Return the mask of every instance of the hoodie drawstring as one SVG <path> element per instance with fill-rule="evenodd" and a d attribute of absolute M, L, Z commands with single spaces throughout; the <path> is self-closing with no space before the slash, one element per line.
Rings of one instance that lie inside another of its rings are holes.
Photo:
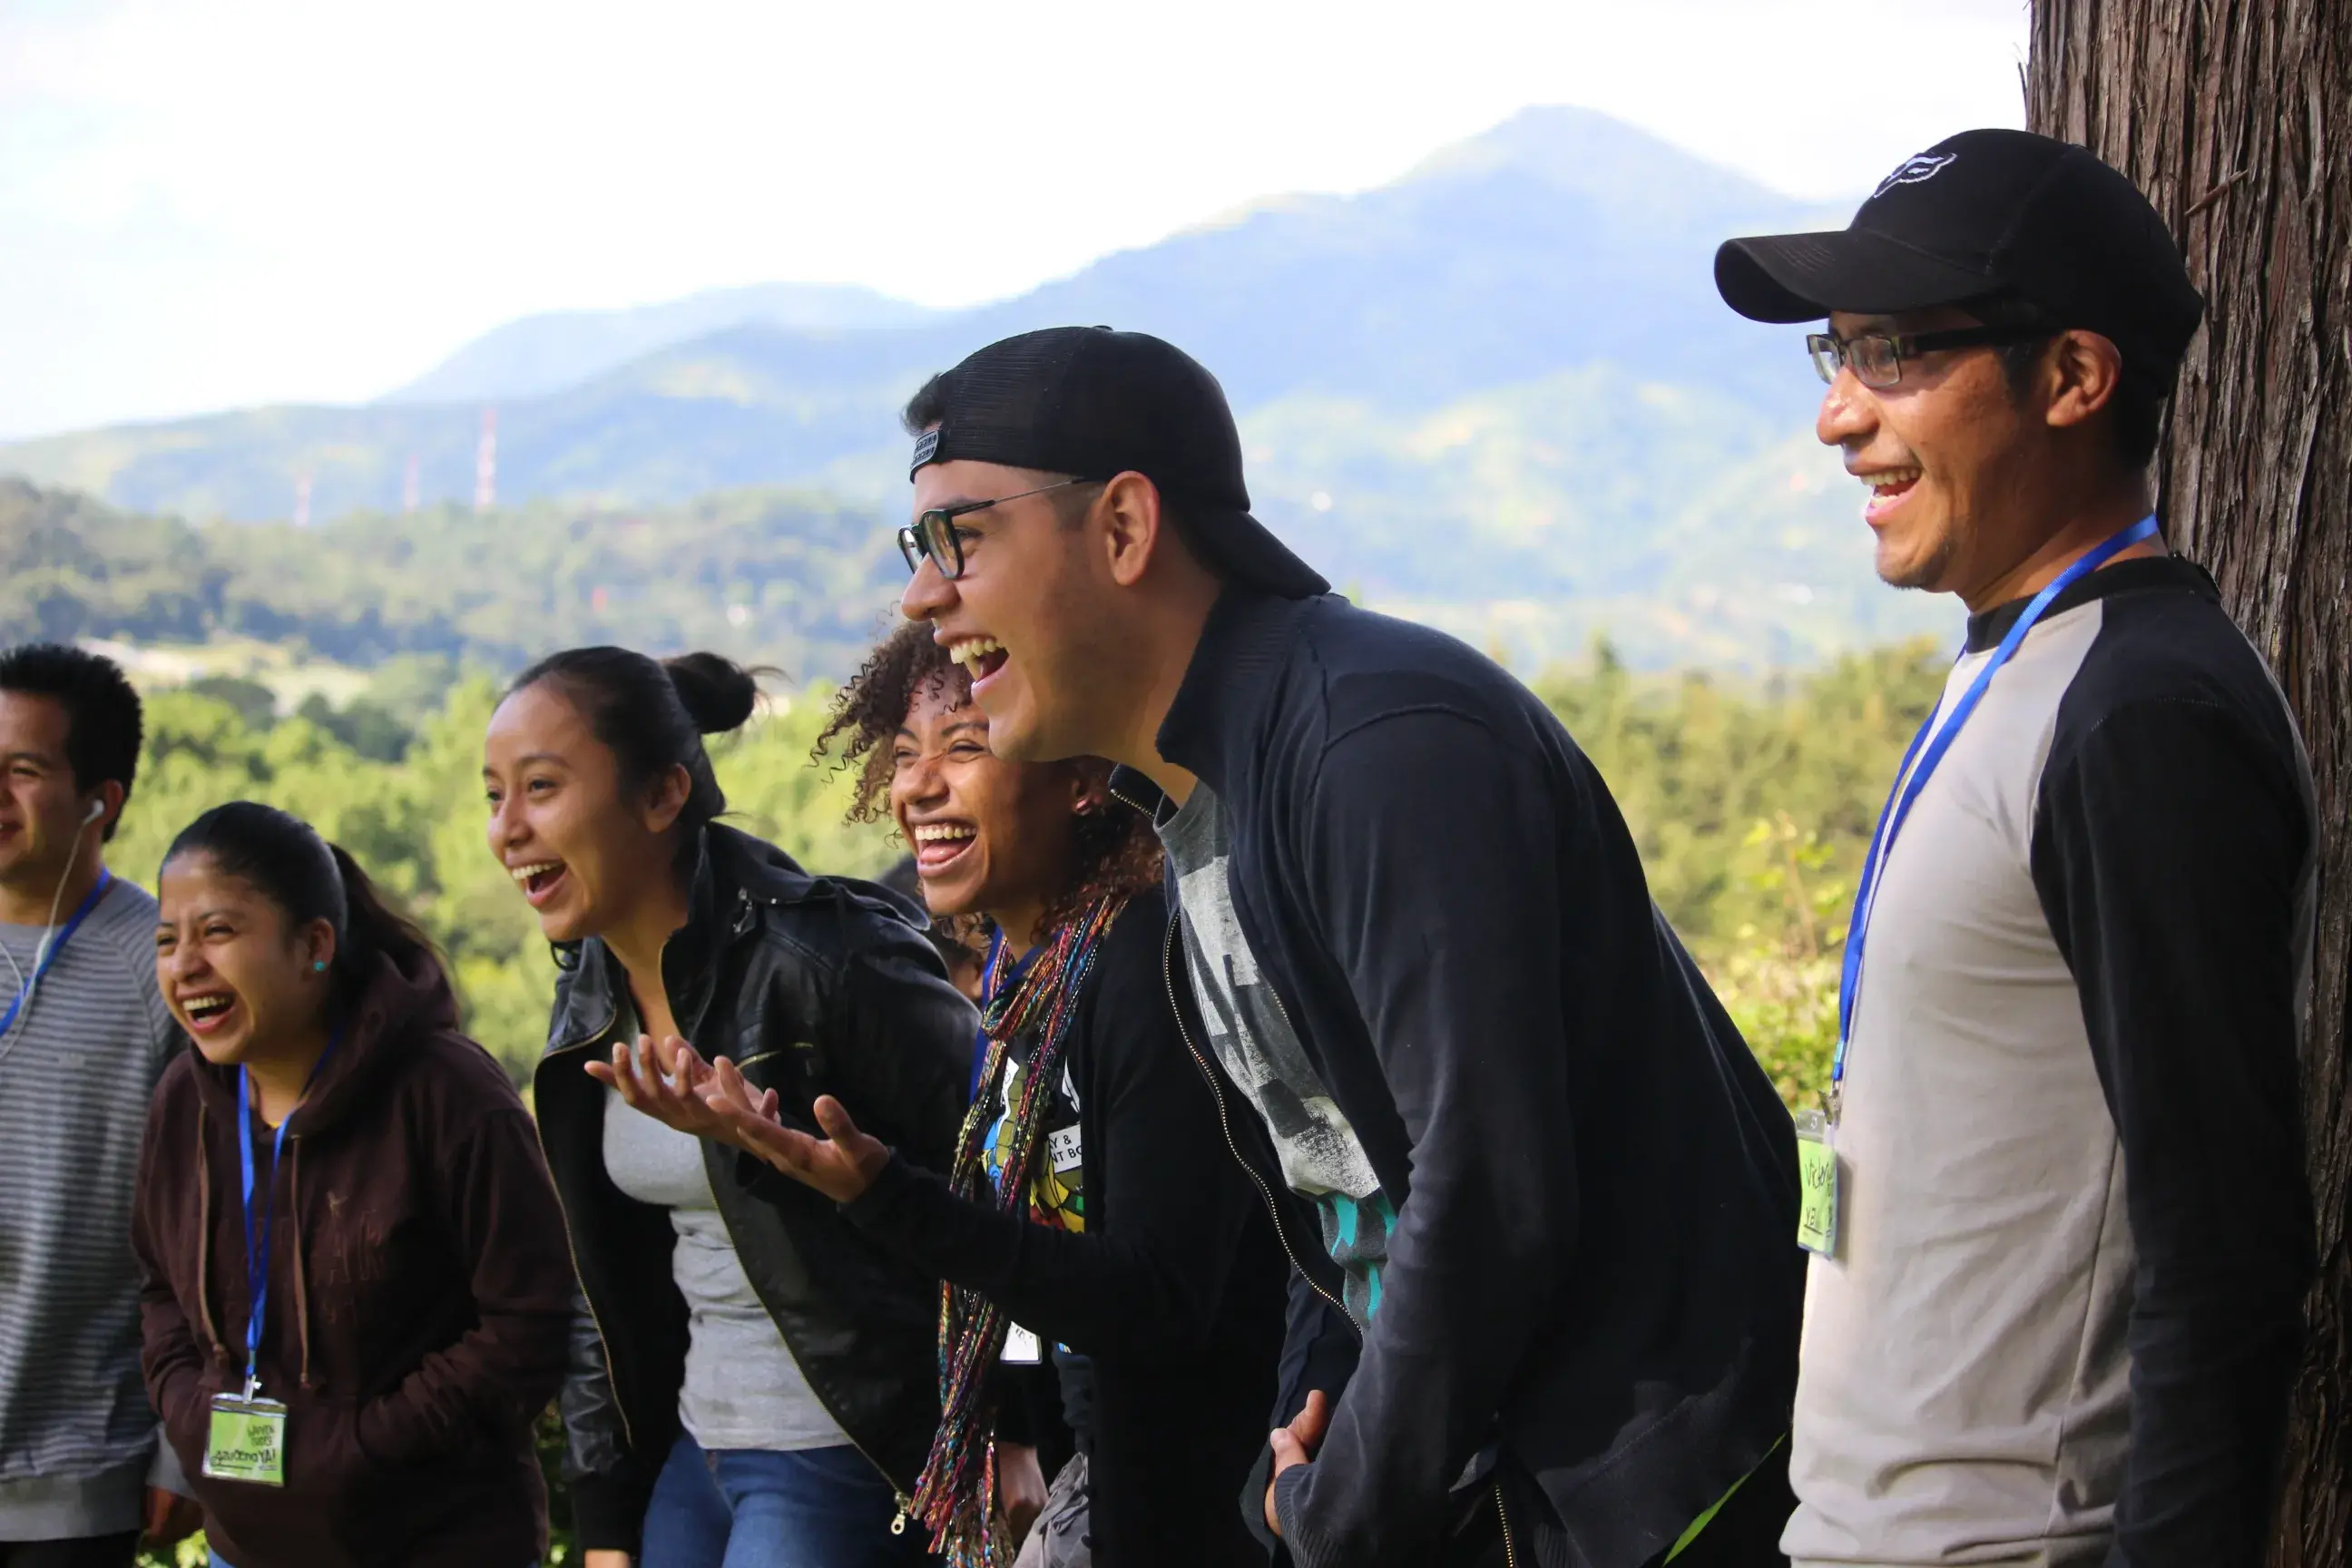
<path fill-rule="evenodd" d="M 207 1143 L 208 1111 L 199 1101 L 197 1188 L 199 1192 L 198 1252 L 196 1279 L 200 1322 L 208 1344 L 216 1359 L 226 1360 L 228 1354 L 215 1326 L 209 1298 L 209 1254 L 211 1195 Z"/>
<path fill-rule="evenodd" d="M 292 1138 L 289 1215 L 293 1227 L 293 1252 L 292 1262 L 299 1353 L 299 1383 L 306 1391 L 315 1391 L 310 1373 L 310 1338 L 302 1241 L 303 1230 L 299 1195 L 299 1169 L 302 1141 L 299 1135 Z"/>

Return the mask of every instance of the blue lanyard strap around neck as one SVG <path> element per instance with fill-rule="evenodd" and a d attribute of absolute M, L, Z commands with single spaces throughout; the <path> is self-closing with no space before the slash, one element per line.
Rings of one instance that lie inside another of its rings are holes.
<path fill-rule="evenodd" d="M 102 898 L 113 880 L 110 870 L 101 868 L 97 883 L 54 937 L 42 950 L 30 978 L 25 981 L 4 1014 L 0 1014 L 0 1037 L 5 1037 L 16 1025 L 27 1002 L 44 977 L 53 967 L 69 942 Z"/>
<path fill-rule="evenodd" d="M 246 1394 L 249 1399 L 258 1388 L 257 1360 L 267 1303 L 277 1169 L 294 1111 L 289 1110 L 275 1131 L 259 1226 L 257 1230 L 254 1203 L 257 1171 L 254 1155 L 250 1071 L 240 1068 L 238 1082 L 239 1144 L 249 1309 L 246 1335 L 247 1353 Z M 304 1096 L 333 1054 L 341 1035 L 336 1032 L 305 1079 Z"/>
<path fill-rule="evenodd" d="M 2074 584 L 2127 548 L 2157 536 L 2158 521 L 2152 514 L 2114 534 L 2075 562 L 2032 597 L 1940 725 L 1931 711 L 1906 751 L 1865 858 L 1844 946 L 1839 995 L 1839 1037 L 1831 1076 L 1832 1113 L 1844 1074 L 1865 945 L 1880 878 L 1895 838 L 1920 794 L 2000 670 L 2011 659 L 2048 606 Z"/>

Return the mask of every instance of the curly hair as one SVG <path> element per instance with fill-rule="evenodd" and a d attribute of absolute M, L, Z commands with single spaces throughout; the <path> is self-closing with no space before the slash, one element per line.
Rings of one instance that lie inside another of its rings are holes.
<path fill-rule="evenodd" d="M 884 639 L 834 699 L 831 713 L 812 751 L 813 760 L 823 761 L 838 742 L 837 767 L 857 770 L 849 820 L 868 823 L 888 819 L 894 763 L 892 741 L 919 697 L 937 691 L 955 709 L 971 703 L 971 676 L 937 644 L 928 623 L 908 622 Z M 1106 895 L 1134 895 L 1160 883 L 1163 851 L 1149 817 L 1108 793 L 1109 763 L 1087 756 L 1048 765 L 1074 768 L 1096 806 L 1073 816 L 1075 870 L 1069 886 L 1046 901 L 1045 926 L 1059 926 Z"/>

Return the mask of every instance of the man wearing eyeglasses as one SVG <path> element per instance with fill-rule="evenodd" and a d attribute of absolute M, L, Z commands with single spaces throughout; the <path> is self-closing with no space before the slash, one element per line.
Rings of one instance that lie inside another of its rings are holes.
<path fill-rule="evenodd" d="M 2308 763 L 2282 695 L 2200 568 L 2165 553 L 2147 474 L 2163 406 L 2203 309 L 2159 217 L 2127 180 L 2082 149 L 2015 131 L 1959 134 L 1895 170 L 1842 232 L 1730 240 L 1716 258 L 1717 286 L 1735 310 L 1764 321 L 1828 321 L 1809 344 L 1827 390 L 1816 428 L 1870 491 L 1864 511 L 1887 583 L 1958 595 L 1969 611 L 1966 644 L 1938 707 L 1904 763 L 1861 875 L 1841 991 L 1841 1039 L 1826 1105 L 1800 1127 L 1811 1272 L 1791 1469 L 1800 1504 L 1782 1543 L 1803 1564 L 2089 1563 L 2250 1568 L 2262 1562 L 2315 1251 L 2295 1069 L 2314 933 L 2315 823 Z"/>
<path fill-rule="evenodd" d="M 1243 1493 L 1254 1526 L 1310 1568 L 1580 1563 L 1597 1568 L 1778 1563 L 1800 1289 L 1795 1144 L 1778 1099 L 1650 898 L 1632 840 L 1602 781 L 1543 704 L 1495 664 L 1444 636 L 1352 607 L 1250 515 L 1237 430 L 1217 382 L 1176 348 L 1139 333 L 1070 327 L 992 344 L 923 388 L 908 409 L 918 520 L 899 539 L 914 574 L 901 605 L 971 670 L 993 750 L 1016 761 L 1096 754 L 1124 763 L 1113 789 L 1160 824 L 1178 916 L 1168 933 L 1169 997 L 1231 1135 L 1200 1159 L 1241 1159 L 1274 1209 L 1297 1276 L 1271 1444 Z"/>

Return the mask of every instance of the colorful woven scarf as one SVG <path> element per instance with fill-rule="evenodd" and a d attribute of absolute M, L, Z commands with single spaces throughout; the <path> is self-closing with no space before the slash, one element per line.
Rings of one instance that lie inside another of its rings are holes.
<path fill-rule="evenodd" d="M 989 1046 L 981 1076 L 982 1089 L 967 1111 L 950 1173 L 950 1188 L 958 1196 L 1003 1211 L 1024 1215 L 1036 1156 L 1078 999 L 1103 938 L 1125 904 L 1125 896 L 1106 898 L 1061 927 L 1013 988 L 991 1001 L 982 1017 Z M 952 1568 L 1000 1568 L 1013 1554 L 992 1514 L 997 1480 L 992 1431 L 998 1395 L 994 1376 L 1012 1322 L 999 1308 L 981 1292 L 942 1282 L 940 1330 L 940 1425 L 913 1500 L 913 1512 L 931 1532 L 931 1547 Z M 1014 1103 L 1005 1108 L 1010 1132 L 998 1180 L 992 1185 L 984 1162 L 1011 1041 L 1026 1037 L 1034 1042 Z"/>

